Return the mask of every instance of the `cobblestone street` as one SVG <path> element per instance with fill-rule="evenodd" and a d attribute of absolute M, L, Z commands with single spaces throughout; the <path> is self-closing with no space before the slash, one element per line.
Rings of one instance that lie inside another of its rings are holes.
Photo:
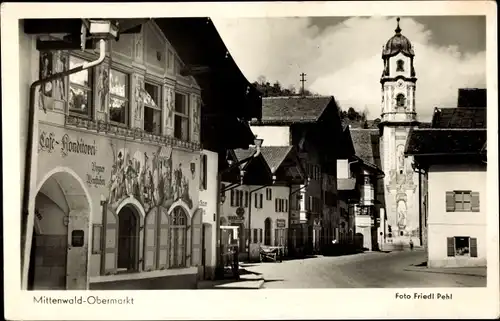
<path fill-rule="evenodd" d="M 387 253 L 381 252 L 371 252 L 335 257 L 320 256 L 298 260 L 283 261 L 282 263 L 268 263 L 242 264 L 245 270 L 259 275 L 265 280 L 261 288 L 394 288 L 417 287 L 486 287 L 486 268 L 431 269 L 419 266 L 427 259 L 424 251 L 417 250 L 412 252 L 408 251 Z"/>

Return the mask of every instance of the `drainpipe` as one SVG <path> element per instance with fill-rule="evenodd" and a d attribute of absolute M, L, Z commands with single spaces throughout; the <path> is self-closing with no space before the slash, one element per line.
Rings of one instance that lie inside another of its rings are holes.
<path fill-rule="evenodd" d="M 29 108 L 28 133 L 27 142 L 25 164 L 24 193 L 23 192 L 22 218 L 28 218 L 23 224 L 21 233 L 25 234 L 24 249 L 23 247 L 24 252 L 27 247 L 28 233 L 30 229 L 27 228 L 28 223 L 33 217 L 30 213 L 29 209 L 31 185 L 31 176 L 32 172 L 31 170 L 33 158 L 32 151 L 35 132 L 33 132 L 35 116 L 35 96 L 37 87 L 52 81 L 96 66 L 100 64 L 104 61 L 106 52 L 106 41 L 102 39 L 99 42 L 99 57 L 96 61 L 82 63 L 82 65 L 72 69 L 58 73 L 56 73 L 46 78 L 37 80 L 30 85 Z M 22 267 L 25 261 L 26 254 L 22 253 Z M 46 110 L 44 106 L 44 111 L 46 114 Z"/>

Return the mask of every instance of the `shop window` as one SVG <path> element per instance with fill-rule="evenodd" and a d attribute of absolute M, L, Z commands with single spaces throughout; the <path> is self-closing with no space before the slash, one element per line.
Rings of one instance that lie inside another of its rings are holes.
<path fill-rule="evenodd" d="M 174 137 L 181 140 L 185 141 L 189 141 L 189 112 L 187 95 L 182 94 L 178 93 L 175 93 L 174 131 Z"/>
<path fill-rule="evenodd" d="M 68 107 L 70 113 L 75 113 L 82 116 L 92 117 L 92 103 L 93 99 L 92 90 L 93 86 L 92 77 L 92 69 L 88 69 L 69 75 L 69 94 Z M 80 66 L 88 61 L 72 56 L 69 57 L 69 68 L 71 69 Z"/>
<path fill-rule="evenodd" d="M 161 105 L 160 90 L 160 86 L 150 83 L 145 83 L 145 89 L 143 101 L 144 103 L 144 131 L 158 135 L 162 134 L 161 133 Z"/>
<path fill-rule="evenodd" d="M 170 216 L 170 244 L 169 253 L 170 251 L 169 266 L 175 268 L 186 267 L 186 252 L 187 230 L 187 216 L 184 210 L 180 207 L 176 207 L 173 211 Z"/>
<path fill-rule="evenodd" d="M 446 192 L 446 212 L 479 212 L 479 193 L 470 191 L 454 191 L 452 192 Z"/>
<path fill-rule="evenodd" d="M 110 112 L 110 121 L 121 124 L 127 125 L 128 121 L 129 101 L 128 97 L 129 89 L 128 91 L 129 81 L 129 76 L 125 73 L 112 69 L 110 71 Z"/>

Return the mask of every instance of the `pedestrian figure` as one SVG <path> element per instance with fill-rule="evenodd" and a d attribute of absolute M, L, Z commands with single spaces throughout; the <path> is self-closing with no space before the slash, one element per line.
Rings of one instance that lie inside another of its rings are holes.
<path fill-rule="evenodd" d="M 413 251 L 414 244 L 411 238 L 409 243 L 411 251 Z"/>

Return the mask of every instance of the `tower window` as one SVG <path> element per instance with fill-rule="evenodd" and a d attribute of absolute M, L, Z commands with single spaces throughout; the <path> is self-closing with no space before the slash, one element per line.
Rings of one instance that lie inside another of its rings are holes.
<path fill-rule="evenodd" d="M 404 72 L 404 61 L 402 60 L 397 60 L 397 67 L 396 71 L 399 72 Z"/>
<path fill-rule="evenodd" d="M 404 107 L 405 105 L 405 96 L 402 94 L 398 94 L 396 98 L 397 107 Z"/>

